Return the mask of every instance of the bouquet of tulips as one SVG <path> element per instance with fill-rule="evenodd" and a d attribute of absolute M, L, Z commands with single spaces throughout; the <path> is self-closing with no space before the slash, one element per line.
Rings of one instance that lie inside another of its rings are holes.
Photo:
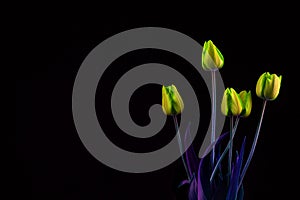
<path fill-rule="evenodd" d="M 267 102 L 275 100 L 279 94 L 282 76 L 278 76 L 267 72 L 263 73 L 258 79 L 256 87 L 256 95 L 262 99 L 262 109 L 261 114 L 253 140 L 251 149 L 246 160 L 244 156 L 246 138 L 245 135 L 240 150 L 239 148 L 233 156 L 233 141 L 238 125 L 240 119 L 248 117 L 250 115 L 252 107 L 252 100 L 251 91 L 241 91 L 238 93 L 234 88 L 227 88 L 224 93 L 221 105 L 221 112 L 230 119 L 230 123 L 229 132 L 222 134 L 219 138 L 215 139 L 216 113 L 216 85 L 215 72 L 223 67 L 224 63 L 224 58 L 219 49 L 210 40 L 204 43 L 202 54 L 202 68 L 212 74 L 212 116 L 211 120 L 212 124 L 211 133 L 211 151 L 204 158 L 200 159 L 195 154 L 192 145 L 182 154 L 181 158 L 187 174 L 187 180 L 183 180 L 179 186 L 188 185 L 189 189 L 187 198 L 190 200 L 209 200 L 213 199 L 228 200 L 242 200 L 244 196 L 243 180 L 253 156 L 259 135 Z M 174 85 L 162 87 L 162 108 L 164 113 L 173 117 L 180 149 L 182 151 L 182 141 L 178 132 L 178 128 L 177 115 L 183 111 L 184 107 L 184 103 L 178 91 Z M 189 134 L 189 129 L 188 127 L 185 134 Z"/>

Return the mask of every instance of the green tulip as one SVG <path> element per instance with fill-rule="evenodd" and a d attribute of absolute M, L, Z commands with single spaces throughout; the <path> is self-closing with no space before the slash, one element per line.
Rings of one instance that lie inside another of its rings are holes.
<path fill-rule="evenodd" d="M 224 93 L 221 105 L 221 109 L 222 113 L 226 116 L 237 116 L 241 114 L 243 110 L 243 105 L 240 97 L 238 93 L 232 88 L 227 88 L 224 92 Z"/>
<path fill-rule="evenodd" d="M 167 115 L 175 115 L 179 114 L 183 111 L 184 107 L 184 104 L 182 99 L 174 84 L 170 86 L 162 86 L 162 108 L 163 112 Z"/>
<path fill-rule="evenodd" d="M 256 92 L 257 96 L 263 99 L 268 100 L 275 100 L 277 97 L 279 93 L 281 84 L 282 77 L 280 74 L 279 78 L 276 74 L 271 74 L 268 72 L 264 72 L 260 77 L 257 82 L 256 88 Z"/>
<path fill-rule="evenodd" d="M 252 100 L 251 91 L 248 92 L 244 90 L 239 93 L 240 98 L 243 105 L 243 109 L 240 115 L 240 116 L 244 117 L 248 117 L 250 115 L 252 107 Z"/>
<path fill-rule="evenodd" d="M 224 63 L 224 58 L 220 51 L 219 50 L 213 43 L 210 39 L 209 41 L 205 41 L 203 48 L 202 55 L 202 66 L 204 70 L 210 71 L 219 69 L 223 67 Z"/>

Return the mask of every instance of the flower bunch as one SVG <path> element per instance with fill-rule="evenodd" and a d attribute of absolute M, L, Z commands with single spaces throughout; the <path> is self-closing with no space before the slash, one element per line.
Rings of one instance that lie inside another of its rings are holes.
<path fill-rule="evenodd" d="M 229 118 L 230 122 L 229 132 L 222 134 L 217 140 L 215 137 L 216 115 L 216 85 L 215 72 L 223 67 L 224 63 L 224 58 L 220 51 L 211 40 L 204 43 L 202 54 L 202 68 L 212 74 L 212 113 L 211 118 L 212 124 L 210 153 L 200 160 L 196 157 L 192 145 L 182 155 L 182 159 L 187 175 L 188 179 L 183 181 L 181 185 L 189 184 L 188 200 L 209 200 L 211 199 L 242 200 L 244 196 L 243 180 L 253 156 L 259 135 L 263 119 L 265 108 L 268 101 L 272 101 L 276 99 L 280 90 L 282 77 L 268 72 L 263 73 L 258 79 L 256 86 L 256 95 L 263 100 L 263 104 L 261 114 L 253 140 L 251 149 L 246 160 L 244 157 L 246 137 L 245 136 L 240 149 L 237 152 L 236 156 L 233 156 L 233 141 L 238 125 L 240 119 L 248 117 L 252 109 L 252 98 L 251 91 L 243 90 L 238 93 L 234 88 L 227 88 L 224 92 L 220 108 L 222 113 Z M 178 130 L 178 125 L 176 116 L 182 112 L 184 108 L 184 103 L 176 87 L 173 84 L 172 86 L 162 86 L 162 109 L 165 114 L 173 116 L 174 122 L 176 129 L 179 146 L 182 154 L 182 142 Z M 189 126 L 186 131 L 186 135 L 189 134 Z M 225 156 L 229 159 L 226 162 Z M 197 167 L 192 169 L 192 165 Z"/>

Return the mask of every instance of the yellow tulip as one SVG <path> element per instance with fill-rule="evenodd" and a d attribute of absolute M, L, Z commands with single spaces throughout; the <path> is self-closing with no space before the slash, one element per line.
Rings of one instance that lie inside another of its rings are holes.
<path fill-rule="evenodd" d="M 213 43 L 210 39 L 209 41 L 205 41 L 203 48 L 202 55 L 202 66 L 204 70 L 210 71 L 219 69 L 223 67 L 224 63 L 224 58 L 220 51 L 219 50 Z"/>
<path fill-rule="evenodd" d="M 222 113 L 226 116 L 237 116 L 241 114 L 243 109 L 243 105 L 239 95 L 233 88 L 227 88 L 224 92 L 224 93 L 221 105 L 221 109 Z"/>
<path fill-rule="evenodd" d="M 275 74 L 271 74 L 268 72 L 264 72 L 260 77 L 257 82 L 256 88 L 256 92 L 257 96 L 263 99 L 268 100 L 275 100 L 277 97 L 279 93 L 281 85 L 282 75 L 278 76 Z"/>
<path fill-rule="evenodd" d="M 184 107 L 184 104 L 182 99 L 175 85 L 170 85 L 172 86 L 162 86 L 162 108 L 163 112 L 167 115 L 175 115 L 179 114 L 183 111 Z"/>

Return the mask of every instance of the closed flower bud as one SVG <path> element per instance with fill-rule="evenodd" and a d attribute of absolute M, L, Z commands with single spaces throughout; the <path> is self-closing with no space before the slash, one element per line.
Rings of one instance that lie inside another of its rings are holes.
<path fill-rule="evenodd" d="M 252 107 L 252 100 L 251 91 L 248 92 L 244 90 L 243 92 L 242 90 L 239 94 L 243 107 L 242 111 L 240 115 L 242 117 L 248 117 L 250 115 Z"/>
<path fill-rule="evenodd" d="M 236 91 L 232 88 L 227 88 L 224 92 L 224 93 L 221 105 L 221 109 L 222 113 L 226 116 L 236 116 L 240 115 L 243 109 L 242 103 L 240 98 Z"/>
<path fill-rule="evenodd" d="M 282 77 L 280 74 L 279 78 L 276 74 L 271 74 L 268 72 L 264 72 L 260 77 L 257 82 L 256 88 L 256 92 L 257 96 L 263 99 L 268 100 L 275 100 L 277 97 L 279 93 L 281 84 Z"/>
<path fill-rule="evenodd" d="M 208 71 L 215 70 L 222 68 L 224 64 L 224 58 L 220 51 L 219 50 L 213 43 L 210 39 L 209 41 L 205 41 L 203 48 L 202 55 L 202 65 L 203 69 Z"/>
<path fill-rule="evenodd" d="M 167 115 L 175 115 L 179 114 L 183 111 L 184 107 L 184 104 L 182 99 L 177 89 L 174 85 L 170 85 L 172 86 L 163 86 L 162 89 L 162 108 L 163 112 Z"/>

